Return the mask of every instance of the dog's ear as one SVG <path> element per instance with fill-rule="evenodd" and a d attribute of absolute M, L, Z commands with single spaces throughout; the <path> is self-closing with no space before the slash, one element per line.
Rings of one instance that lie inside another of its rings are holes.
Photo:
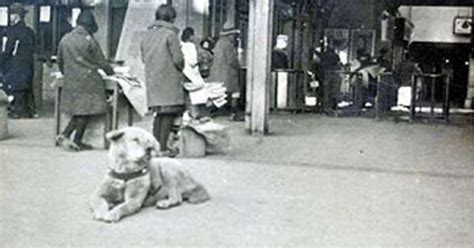
<path fill-rule="evenodd" d="M 106 135 L 107 140 L 111 141 L 115 141 L 119 139 L 123 136 L 125 132 L 122 130 L 115 130 L 108 132 Z"/>
<path fill-rule="evenodd" d="M 153 157 L 159 157 L 162 155 L 161 152 L 161 148 L 159 142 L 156 140 L 154 136 L 150 135 L 150 137 L 148 137 L 146 145 L 147 149 L 150 150 L 152 158 Z"/>

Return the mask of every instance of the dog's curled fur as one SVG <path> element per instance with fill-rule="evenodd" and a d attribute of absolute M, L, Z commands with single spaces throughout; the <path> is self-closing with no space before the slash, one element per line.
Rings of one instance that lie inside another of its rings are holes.
<path fill-rule="evenodd" d="M 92 195 L 89 203 L 94 219 L 106 222 L 117 222 L 123 217 L 138 212 L 142 207 L 153 206 L 164 209 L 179 205 L 184 201 L 191 203 L 200 203 L 210 199 L 208 192 L 201 184 L 195 181 L 179 161 L 170 158 L 160 157 L 160 146 L 152 134 L 140 128 L 134 127 L 129 127 L 107 133 L 106 137 L 110 142 L 110 147 L 108 152 L 109 170 L 102 182 Z"/>

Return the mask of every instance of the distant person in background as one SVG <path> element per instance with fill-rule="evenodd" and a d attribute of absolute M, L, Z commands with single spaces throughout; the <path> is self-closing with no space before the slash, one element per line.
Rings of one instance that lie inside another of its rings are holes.
<path fill-rule="evenodd" d="M 101 69 L 108 75 L 114 74 L 114 71 L 105 58 L 98 43 L 92 35 L 99 30 L 93 14 L 89 11 L 83 10 L 77 18 L 77 27 L 72 31 L 64 36 L 59 44 L 58 53 L 58 65 L 59 69 L 64 76 L 64 85 L 62 91 L 62 111 L 73 116 L 63 131 L 57 138 L 57 142 L 61 145 L 71 150 L 75 151 L 88 150 L 93 148 L 91 145 L 83 143 L 82 139 L 88 123 L 93 115 L 105 114 L 106 110 L 106 100 L 105 83 L 97 69 Z M 74 137 L 72 141 L 69 139 L 74 131 Z"/>
<path fill-rule="evenodd" d="M 214 41 L 210 38 L 208 38 L 201 41 L 198 50 L 199 72 L 200 70 L 201 75 L 204 79 L 208 78 L 210 76 L 210 72 L 213 62 L 214 58 L 214 54 L 213 50 L 214 46 Z"/>
<path fill-rule="evenodd" d="M 184 56 L 184 62 L 185 60 L 184 68 L 183 72 L 187 79 L 198 89 L 202 88 L 204 85 L 204 81 L 200 73 L 199 69 L 198 52 L 196 46 L 194 42 L 195 36 L 194 29 L 188 27 L 183 30 L 181 37 L 181 50 Z"/>
<path fill-rule="evenodd" d="M 148 107 L 154 111 L 153 133 L 155 137 L 160 143 L 162 151 L 165 155 L 172 156 L 176 155 L 175 151 L 168 149 L 167 145 L 169 137 L 171 133 L 176 134 L 179 130 L 176 120 L 181 117 L 185 108 L 185 92 L 182 83 L 184 78 L 182 72 L 184 68 L 184 56 L 181 50 L 180 42 L 178 34 L 180 29 L 173 25 L 176 18 L 176 11 L 170 4 L 161 4 L 155 12 L 155 21 L 147 30 L 143 35 L 140 46 L 142 59 L 145 66 L 145 78 L 147 94 L 147 101 Z"/>
<path fill-rule="evenodd" d="M 34 59 L 35 45 L 35 36 L 34 31 L 25 24 L 24 19 L 27 11 L 21 3 L 13 3 L 10 7 L 10 25 L 7 29 L 6 34 L 2 39 L 2 46 L 0 62 L 4 77 L 4 82 L 3 89 L 9 95 L 13 96 L 13 102 L 11 103 L 9 116 L 12 118 L 30 118 L 35 116 L 35 110 L 33 94 Z"/>
<path fill-rule="evenodd" d="M 244 121 L 243 115 L 240 115 L 239 106 L 239 101 L 241 97 L 242 87 L 239 83 L 239 65 L 237 47 L 239 33 L 240 35 L 240 30 L 231 28 L 232 29 L 224 29 L 220 32 L 220 36 L 216 44 L 214 51 L 214 59 L 210 74 L 208 81 L 211 82 L 223 82 L 227 88 L 228 102 L 230 102 L 231 121 Z"/>
<path fill-rule="evenodd" d="M 416 74 L 421 74 L 422 72 L 421 68 L 419 66 L 414 60 L 412 56 L 407 52 L 404 55 L 404 61 L 400 63 L 396 69 L 399 79 L 399 86 L 411 86 L 412 76 Z"/>
<path fill-rule="evenodd" d="M 188 93 L 187 102 L 189 113 L 192 119 L 198 121 L 204 122 L 209 120 L 205 113 L 206 109 L 206 102 L 202 103 L 193 103 L 189 96 L 195 92 L 200 90 L 204 88 L 205 84 L 204 80 L 201 75 L 199 68 L 198 52 L 194 41 L 195 34 L 194 33 L 194 29 L 188 27 L 183 30 L 181 37 L 181 49 L 183 53 L 185 63 L 184 67 L 183 72 L 186 78 L 184 83 L 184 87 Z"/>
<path fill-rule="evenodd" d="M 281 34 L 277 36 L 275 46 L 272 52 L 271 63 L 272 70 L 273 69 L 288 69 L 289 67 L 289 61 L 286 49 L 287 49 L 288 43 L 288 36 L 286 35 L 281 35 Z"/>
<path fill-rule="evenodd" d="M 341 59 L 340 57 L 333 46 L 328 46 L 325 50 L 325 51 L 321 53 L 321 65 L 324 69 L 325 72 L 333 71 L 337 71 L 341 70 Z"/>

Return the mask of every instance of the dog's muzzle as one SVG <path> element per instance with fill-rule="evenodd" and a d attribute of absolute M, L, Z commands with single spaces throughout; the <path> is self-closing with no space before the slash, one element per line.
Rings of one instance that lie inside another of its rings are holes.
<path fill-rule="evenodd" d="M 109 174 L 109 176 L 115 179 L 117 179 L 125 181 L 125 182 L 133 179 L 141 177 L 148 174 L 150 172 L 146 168 L 139 171 L 134 172 L 122 173 L 117 172 L 113 170 L 110 170 L 108 174 Z"/>

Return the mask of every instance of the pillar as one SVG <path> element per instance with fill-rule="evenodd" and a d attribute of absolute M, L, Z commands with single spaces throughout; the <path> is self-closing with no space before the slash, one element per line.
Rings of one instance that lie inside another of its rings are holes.
<path fill-rule="evenodd" d="M 464 107 L 467 108 L 474 108 L 474 102 L 473 104 L 474 98 L 474 27 L 471 26 L 471 56 L 469 62 L 469 73 L 467 91 Z M 471 17 L 474 17 L 474 7 L 472 7 Z"/>
<path fill-rule="evenodd" d="M 248 69 L 247 76 L 247 98 L 248 100 L 246 108 L 246 126 L 252 134 L 266 134 L 269 130 L 268 122 L 269 102 L 270 68 L 271 64 L 270 61 L 271 57 L 273 8 L 274 8 L 273 0 L 261 0 L 257 1 L 250 1 L 248 48 L 247 65 Z"/>

